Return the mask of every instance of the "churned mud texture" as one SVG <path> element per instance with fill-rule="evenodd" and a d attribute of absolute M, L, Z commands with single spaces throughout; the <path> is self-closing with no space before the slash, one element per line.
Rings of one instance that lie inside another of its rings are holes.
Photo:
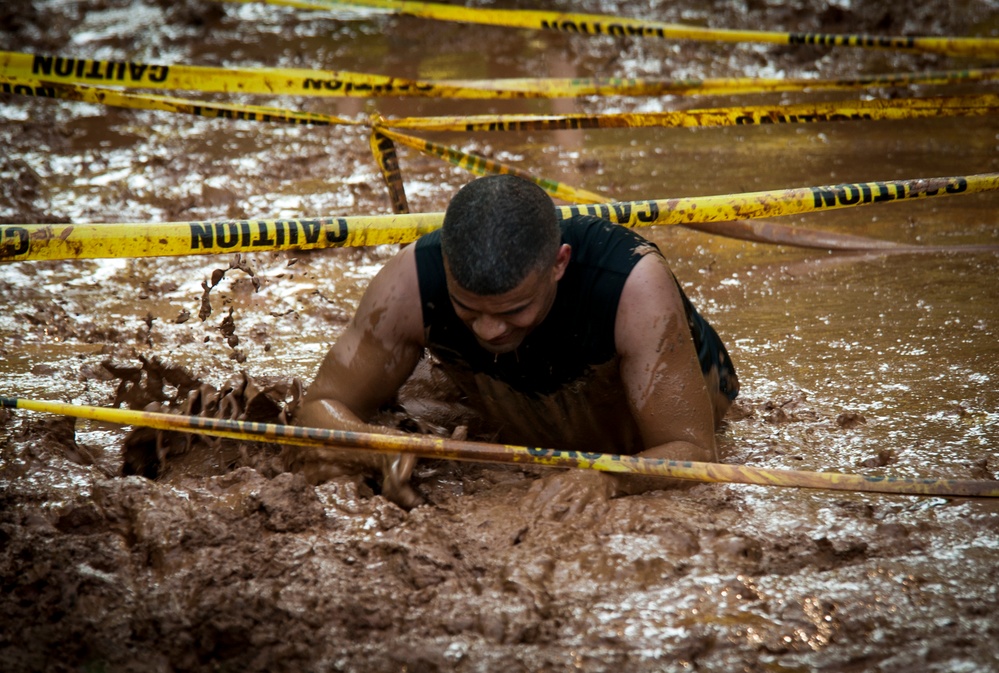
<path fill-rule="evenodd" d="M 999 670 L 999 512 L 993 502 L 706 484 L 610 500 L 590 499 L 591 473 L 438 461 L 420 461 L 412 481 L 427 503 L 406 511 L 379 495 L 377 480 L 341 476 L 318 484 L 285 467 L 284 449 L 271 445 L 127 428 L 0 408 L 0 673 L 231 671 L 469 672 L 853 671 L 950 673 Z M 745 389 L 719 437 L 723 459 L 757 466 L 891 475 L 995 479 L 997 470 L 995 258 L 945 256 L 853 258 L 775 251 L 672 231 L 650 233 L 730 347 Z M 243 259 L 26 262 L 0 267 L 0 394 L 238 419 L 284 421 L 376 269 L 392 251 L 359 249 L 249 255 Z M 609 38 L 446 23 L 372 13 L 344 16 L 238 3 L 107 0 L 8 0 L 0 4 L 0 50 L 122 61 L 339 69 L 414 78 L 589 77 L 843 77 L 989 66 L 973 59 L 807 45 L 733 45 Z M 378 214 L 390 209 L 363 128 L 257 125 L 0 94 L 0 223 L 143 222 Z M 617 199 L 670 197 L 998 170 L 994 119 L 967 119 L 723 129 L 464 135 L 442 140 Z M 775 1 L 638 3 L 627 0 L 556 8 L 730 28 L 910 35 L 998 36 L 995 0 L 907 3 Z M 518 112 L 649 111 L 847 99 L 847 92 L 814 96 L 791 92 L 774 96 L 505 102 L 245 97 L 245 101 L 357 118 Z M 995 206 L 984 196 L 842 218 L 842 230 L 894 240 L 995 243 Z M 470 421 L 460 407 L 439 404 L 424 379 L 378 421 L 393 428 L 448 436 Z M 402 149 L 399 159 L 413 212 L 439 212 L 468 174 Z M 542 503 L 543 487 L 561 475 L 577 499 Z M 952 95 L 955 89 L 918 88 L 874 95 Z M 957 92 L 988 93 L 988 83 Z"/>
<path fill-rule="evenodd" d="M 788 501 L 731 487 L 708 485 L 567 507 L 532 508 L 541 470 L 429 461 L 420 464 L 413 479 L 428 503 L 407 512 L 376 494 L 366 481 L 346 477 L 312 486 L 302 474 L 283 471 L 276 448 L 266 445 L 134 429 L 124 439 L 121 452 L 79 442 L 71 419 L 33 417 L 21 423 L 4 448 L 3 488 L 0 492 L 1 661 L 5 670 L 169 671 L 234 670 L 402 671 L 561 670 L 611 671 L 820 669 L 899 670 L 904 662 L 950 660 L 992 662 L 996 597 L 936 591 L 949 574 L 932 563 L 933 550 L 952 537 L 994 536 L 999 526 L 994 516 L 948 519 L 925 509 L 917 517 L 907 500 L 822 496 L 816 522 L 795 503 L 798 528 L 773 520 Z M 212 417 L 281 422 L 293 411 L 301 392 L 297 381 L 258 380 L 243 372 L 218 389 L 154 357 L 135 364 L 104 364 L 117 383 L 114 404 Z M 857 419 L 824 417 L 800 393 L 785 400 L 743 400 L 731 418 L 781 427 L 799 423 L 847 430 Z M 995 563 L 978 563 L 963 579 L 993 586 L 998 578 Z"/>

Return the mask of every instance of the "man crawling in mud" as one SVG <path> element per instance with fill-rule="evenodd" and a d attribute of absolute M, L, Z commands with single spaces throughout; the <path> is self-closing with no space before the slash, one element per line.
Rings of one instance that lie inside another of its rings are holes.
<path fill-rule="evenodd" d="M 630 230 L 593 216 L 578 216 L 560 223 L 552 199 L 536 184 L 511 176 L 492 176 L 472 181 L 457 192 L 447 208 L 442 228 L 398 252 L 371 281 L 351 322 L 326 356 L 295 417 L 299 425 L 382 433 L 386 430 L 366 423 L 378 409 L 393 399 L 427 352 L 460 392 L 463 402 L 485 420 L 497 441 L 568 450 L 615 453 L 698 461 L 716 461 L 714 432 L 738 392 L 739 382 L 719 335 L 693 308 L 656 247 Z M 576 470 L 551 474 L 533 488 L 535 502 L 573 500 L 577 508 L 591 498 L 607 498 L 648 489 L 650 482 L 592 471 Z M 383 465 L 383 495 L 407 508 L 422 501 L 409 482 L 415 459 L 401 455 Z"/>

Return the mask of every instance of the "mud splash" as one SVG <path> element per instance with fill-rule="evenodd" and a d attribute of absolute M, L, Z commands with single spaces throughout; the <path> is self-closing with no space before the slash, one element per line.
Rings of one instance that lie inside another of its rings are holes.
<path fill-rule="evenodd" d="M 302 670 L 331 671 L 996 670 L 999 513 L 994 503 L 706 485 L 591 503 L 578 510 L 532 510 L 533 490 L 546 471 L 441 462 L 419 463 L 413 481 L 428 503 L 407 512 L 387 501 L 364 479 L 340 478 L 318 485 L 280 468 L 275 449 L 148 436 L 102 425 L 0 410 L 0 668 L 7 670 Z M 999 322 L 995 255 L 830 254 L 750 244 L 678 229 L 643 231 L 664 250 L 690 298 L 721 332 L 740 371 L 744 393 L 719 438 L 724 460 L 769 467 L 937 477 L 995 478 L 999 426 Z M 208 413 L 280 417 L 294 402 L 293 379 L 306 382 L 352 313 L 367 283 L 394 248 L 242 257 L 25 263 L 0 266 L 0 381 L 3 393 L 105 406 L 118 401 Z M 0 8 L 0 48 L 106 59 L 343 69 L 411 77 L 623 76 L 646 77 L 825 77 L 989 65 L 923 55 L 822 48 L 626 41 L 431 22 L 370 12 L 314 13 L 257 5 L 106 1 L 17 0 Z M 389 201 L 360 129 L 275 127 L 1 96 L 0 222 L 140 221 L 387 213 Z M 999 121 L 981 119 L 700 130 L 593 131 L 435 138 L 621 200 L 999 171 Z M 996 2 L 970 0 L 893 9 L 874 3 L 618 3 L 613 13 L 720 27 L 879 34 L 998 35 Z M 803 216 L 783 221 L 914 244 L 996 243 L 995 194 Z M 371 111 L 400 116 L 486 112 L 634 111 L 816 100 L 804 93 L 774 96 L 515 102 L 484 105 L 451 101 L 245 100 L 358 117 Z M 439 211 L 468 175 L 403 150 L 399 157 L 412 210 Z M 458 425 L 418 387 L 383 423 L 444 435 Z M 965 92 L 968 87 L 922 88 L 903 95 Z M 598 13 L 612 9 L 593 5 L 565 9 Z"/>

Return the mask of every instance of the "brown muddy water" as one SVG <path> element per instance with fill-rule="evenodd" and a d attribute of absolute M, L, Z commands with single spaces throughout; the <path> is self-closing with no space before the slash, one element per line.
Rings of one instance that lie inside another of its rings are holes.
<path fill-rule="evenodd" d="M 311 671 L 999 671 L 999 512 L 993 502 L 714 485 L 621 498 L 576 516 L 529 510 L 524 501 L 541 470 L 447 463 L 420 464 L 415 482 L 430 503 L 406 512 L 348 479 L 311 487 L 300 475 L 278 471 L 267 448 L 197 445 L 157 480 L 122 475 L 126 429 L 17 411 L 0 416 L 0 671 L 306 670 Z M 744 382 L 741 403 L 719 436 L 724 461 L 761 466 L 890 475 L 995 479 L 999 466 L 999 261 L 995 254 L 842 254 L 751 244 L 674 228 L 644 232 L 662 247 L 689 294 L 726 340 Z M 264 381 L 309 380 L 372 276 L 395 249 L 251 254 L 211 292 L 211 315 L 200 321 L 204 283 L 233 260 L 220 257 L 21 263 L 0 265 L 0 395 L 111 405 L 120 381 L 104 365 L 130 369 L 157 358 L 218 389 L 241 372 Z M 238 4 L 42 0 L 5 3 L 0 12 L 0 49 L 91 58 L 189 64 L 324 68 L 428 78 L 540 76 L 827 77 L 999 64 L 878 51 L 618 40 L 431 22 L 364 11 L 323 13 Z M 361 129 L 269 126 L 5 96 L 0 99 L 0 222 L 130 222 L 388 213 L 389 202 Z M 857 122 L 759 128 L 456 135 L 435 138 L 619 200 L 714 194 L 849 182 L 999 171 L 999 118 L 910 122 Z M 735 3 L 556 3 L 552 8 L 736 28 L 889 34 L 999 36 L 999 4 L 978 0 L 897 4 L 750 1 Z M 784 218 L 787 223 L 920 244 L 999 243 L 999 197 L 991 193 Z M 410 116 L 500 111 L 622 111 L 852 98 L 853 93 L 481 103 L 426 100 L 240 99 L 356 117 L 368 114 Z M 440 211 L 469 174 L 400 148 L 400 160 L 412 211 Z M 902 95 L 996 91 L 988 85 L 913 88 Z"/>

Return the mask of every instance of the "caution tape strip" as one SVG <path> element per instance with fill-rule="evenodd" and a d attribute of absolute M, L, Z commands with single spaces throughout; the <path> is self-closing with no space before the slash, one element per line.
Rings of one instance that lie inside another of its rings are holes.
<path fill-rule="evenodd" d="M 363 97 L 439 97 L 469 99 L 558 98 L 588 96 L 641 96 L 707 94 L 736 94 L 812 90 L 827 90 L 978 82 L 999 79 L 999 69 L 973 69 L 892 74 L 826 80 L 797 78 L 779 79 L 740 78 L 665 80 L 638 78 L 563 78 L 423 81 L 352 72 L 277 68 L 227 68 L 90 59 L 0 51 L 0 76 L 99 86 L 267 95 Z"/>
<path fill-rule="evenodd" d="M 39 260 L 144 257 L 369 246 L 410 242 L 440 227 L 444 213 L 427 213 L 374 216 L 301 219 L 102 224 L 0 224 L 0 262 Z M 815 212 L 851 207 L 999 190 L 999 172 L 973 175 L 831 185 L 724 195 L 557 207 L 557 215 L 564 220 L 579 214 L 595 215 L 629 227 L 729 221 Z"/>
<path fill-rule="evenodd" d="M 901 73 L 827 79 L 795 78 L 719 78 L 666 80 L 647 78 L 514 78 L 490 80 L 442 80 L 448 84 L 479 89 L 494 89 L 502 91 L 519 91 L 551 97 L 614 96 L 707 95 L 731 95 L 782 92 L 844 90 L 875 88 L 896 88 L 914 85 L 940 85 L 984 82 L 999 79 L 999 68 L 987 68 L 946 71 L 929 71 L 921 73 Z"/>
<path fill-rule="evenodd" d="M 839 34 L 717 29 L 605 15 L 529 10 L 514 10 L 473 8 L 435 3 L 397 0 L 262 0 L 269 4 L 316 10 L 353 6 L 380 9 L 414 17 L 456 22 L 522 28 L 593 36 L 634 37 L 738 43 L 764 43 L 786 45 L 811 45 L 837 47 L 853 47 L 924 52 L 955 56 L 990 58 L 999 55 L 999 39 L 984 37 L 879 36 L 859 34 Z M 241 3 L 254 2 L 259 0 L 228 0 Z"/>
<path fill-rule="evenodd" d="M 247 105 L 207 102 L 150 94 L 136 94 L 103 87 L 24 79 L 0 75 L 0 93 L 4 93 L 82 102 L 134 109 L 152 110 L 193 115 L 201 117 L 262 122 L 325 126 L 332 125 L 358 125 L 363 123 L 351 119 L 317 113 L 300 112 L 266 106 Z"/>
<path fill-rule="evenodd" d="M 412 148 L 431 156 L 435 156 L 476 175 L 505 174 L 513 175 L 535 183 L 552 196 L 574 203 L 606 203 L 611 201 L 609 198 L 550 179 L 537 177 L 527 172 L 505 164 L 470 153 L 419 138 L 395 132 L 379 127 L 380 134 L 398 143 Z"/>
<path fill-rule="evenodd" d="M 654 113 L 535 115 L 473 115 L 469 117 L 381 118 L 381 126 L 397 129 L 420 129 L 430 131 L 538 131 L 617 128 L 685 127 L 683 128 L 844 121 L 871 121 L 963 116 L 981 116 L 999 113 L 999 96 L 990 94 L 966 96 L 869 100 L 778 106 L 756 106 L 728 108 L 712 108 Z M 77 101 L 136 109 L 156 110 L 213 118 L 262 122 L 314 125 L 362 125 L 366 122 L 318 113 L 299 112 L 275 107 L 208 102 L 150 94 L 136 94 L 100 87 L 0 76 L 0 92 L 31 96 Z"/>
<path fill-rule="evenodd" d="M 999 245 L 951 245 L 945 246 L 911 245 L 836 232 L 814 230 L 784 225 L 768 220 L 739 220 L 704 223 L 687 223 L 679 225 L 707 233 L 749 242 L 828 250 L 870 251 L 915 253 L 936 252 L 982 252 L 999 250 Z M 518 174 L 553 193 L 552 185 L 557 185 L 566 190 L 566 200 L 576 203 L 612 202 L 609 198 L 585 200 L 574 198 L 582 191 L 542 178 L 538 178 L 499 163 L 487 166 L 484 159 L 452 148 L 444 148 L 417 138 L 410 138 L 416 148 L 434 156 L 446 154 L 453 164 L 467 168 L 477 175 L 501 173 Z M 400 135 L 377 129 L 373 131 L 373 148 L 388 189 L 394 213 L 408 213 L 402 177 L 392 140 L 384 134 L 400 137 Z M 386 157 L 392 151 L 392 161 Z"/>
<path fill-rule="evenodd" d="M 584 451 L 565 451 L 554 449 L 458 440 L 414 434 L 390 435 L 247 421 L 231 420 L 6 397 L 0 397 L 0 407 L 61 415 L 117 424 L 249 441 L 277 443 L 310 448 L 329 460 L 343 460 L 342 449 L 360 450 L 381 453 L 406 453 L 424 458 L 477 462 L 539 465 L 556 468 L 591 469 L 610 473 L 640 475 L 714 483 L 729 483 L 927 496 L 962 497 L 999 497 L 999 481 L 931 478 L 905 478 L 796 470 L 759 468 L 750 466 L 650 458 Z"/>
<path fill-rule="evenodd" d="M 184 65 L 161 65 L 127 61 L 98 60 L 0 51 L 0 75 L 53 82 L 116 86 L 120 87 L 250 94 L 341 97 L 441 97 L 478 99 L 521 98 L 538 95 L 519 90 L 501 91 L 493 87 L 471 87 L 458 84 L 431 82 L 344 71 L 330 71 L 284 68 L 226 68 Z"/>
<path fill-rule="evenodd" d="M 392 139 L 376 127 L 373 127 L 370 137 L 370 146 L 388 189 L 393 212 L 398 214 L 409 213 L 409 208 L 395 146 Z"/>
<path fill-rule="evenodd" d="M 918 98 L 862 100 L 839 102 L 798 104 L 783 106 L 758 106 L 698 109 L 651 113 L 533 115 L 529 114 L 483 115 L 385 119 L 381 122 L 389 128 L 434 131 L 543 131 L 585 129 L 671 127 L 709 127 L 790 123 L 794 124 L 843 121 L 877 121 L 962 116 L 981 116 L 999 113 L 999 95 L 980 94 L 963 96 Z"/>

